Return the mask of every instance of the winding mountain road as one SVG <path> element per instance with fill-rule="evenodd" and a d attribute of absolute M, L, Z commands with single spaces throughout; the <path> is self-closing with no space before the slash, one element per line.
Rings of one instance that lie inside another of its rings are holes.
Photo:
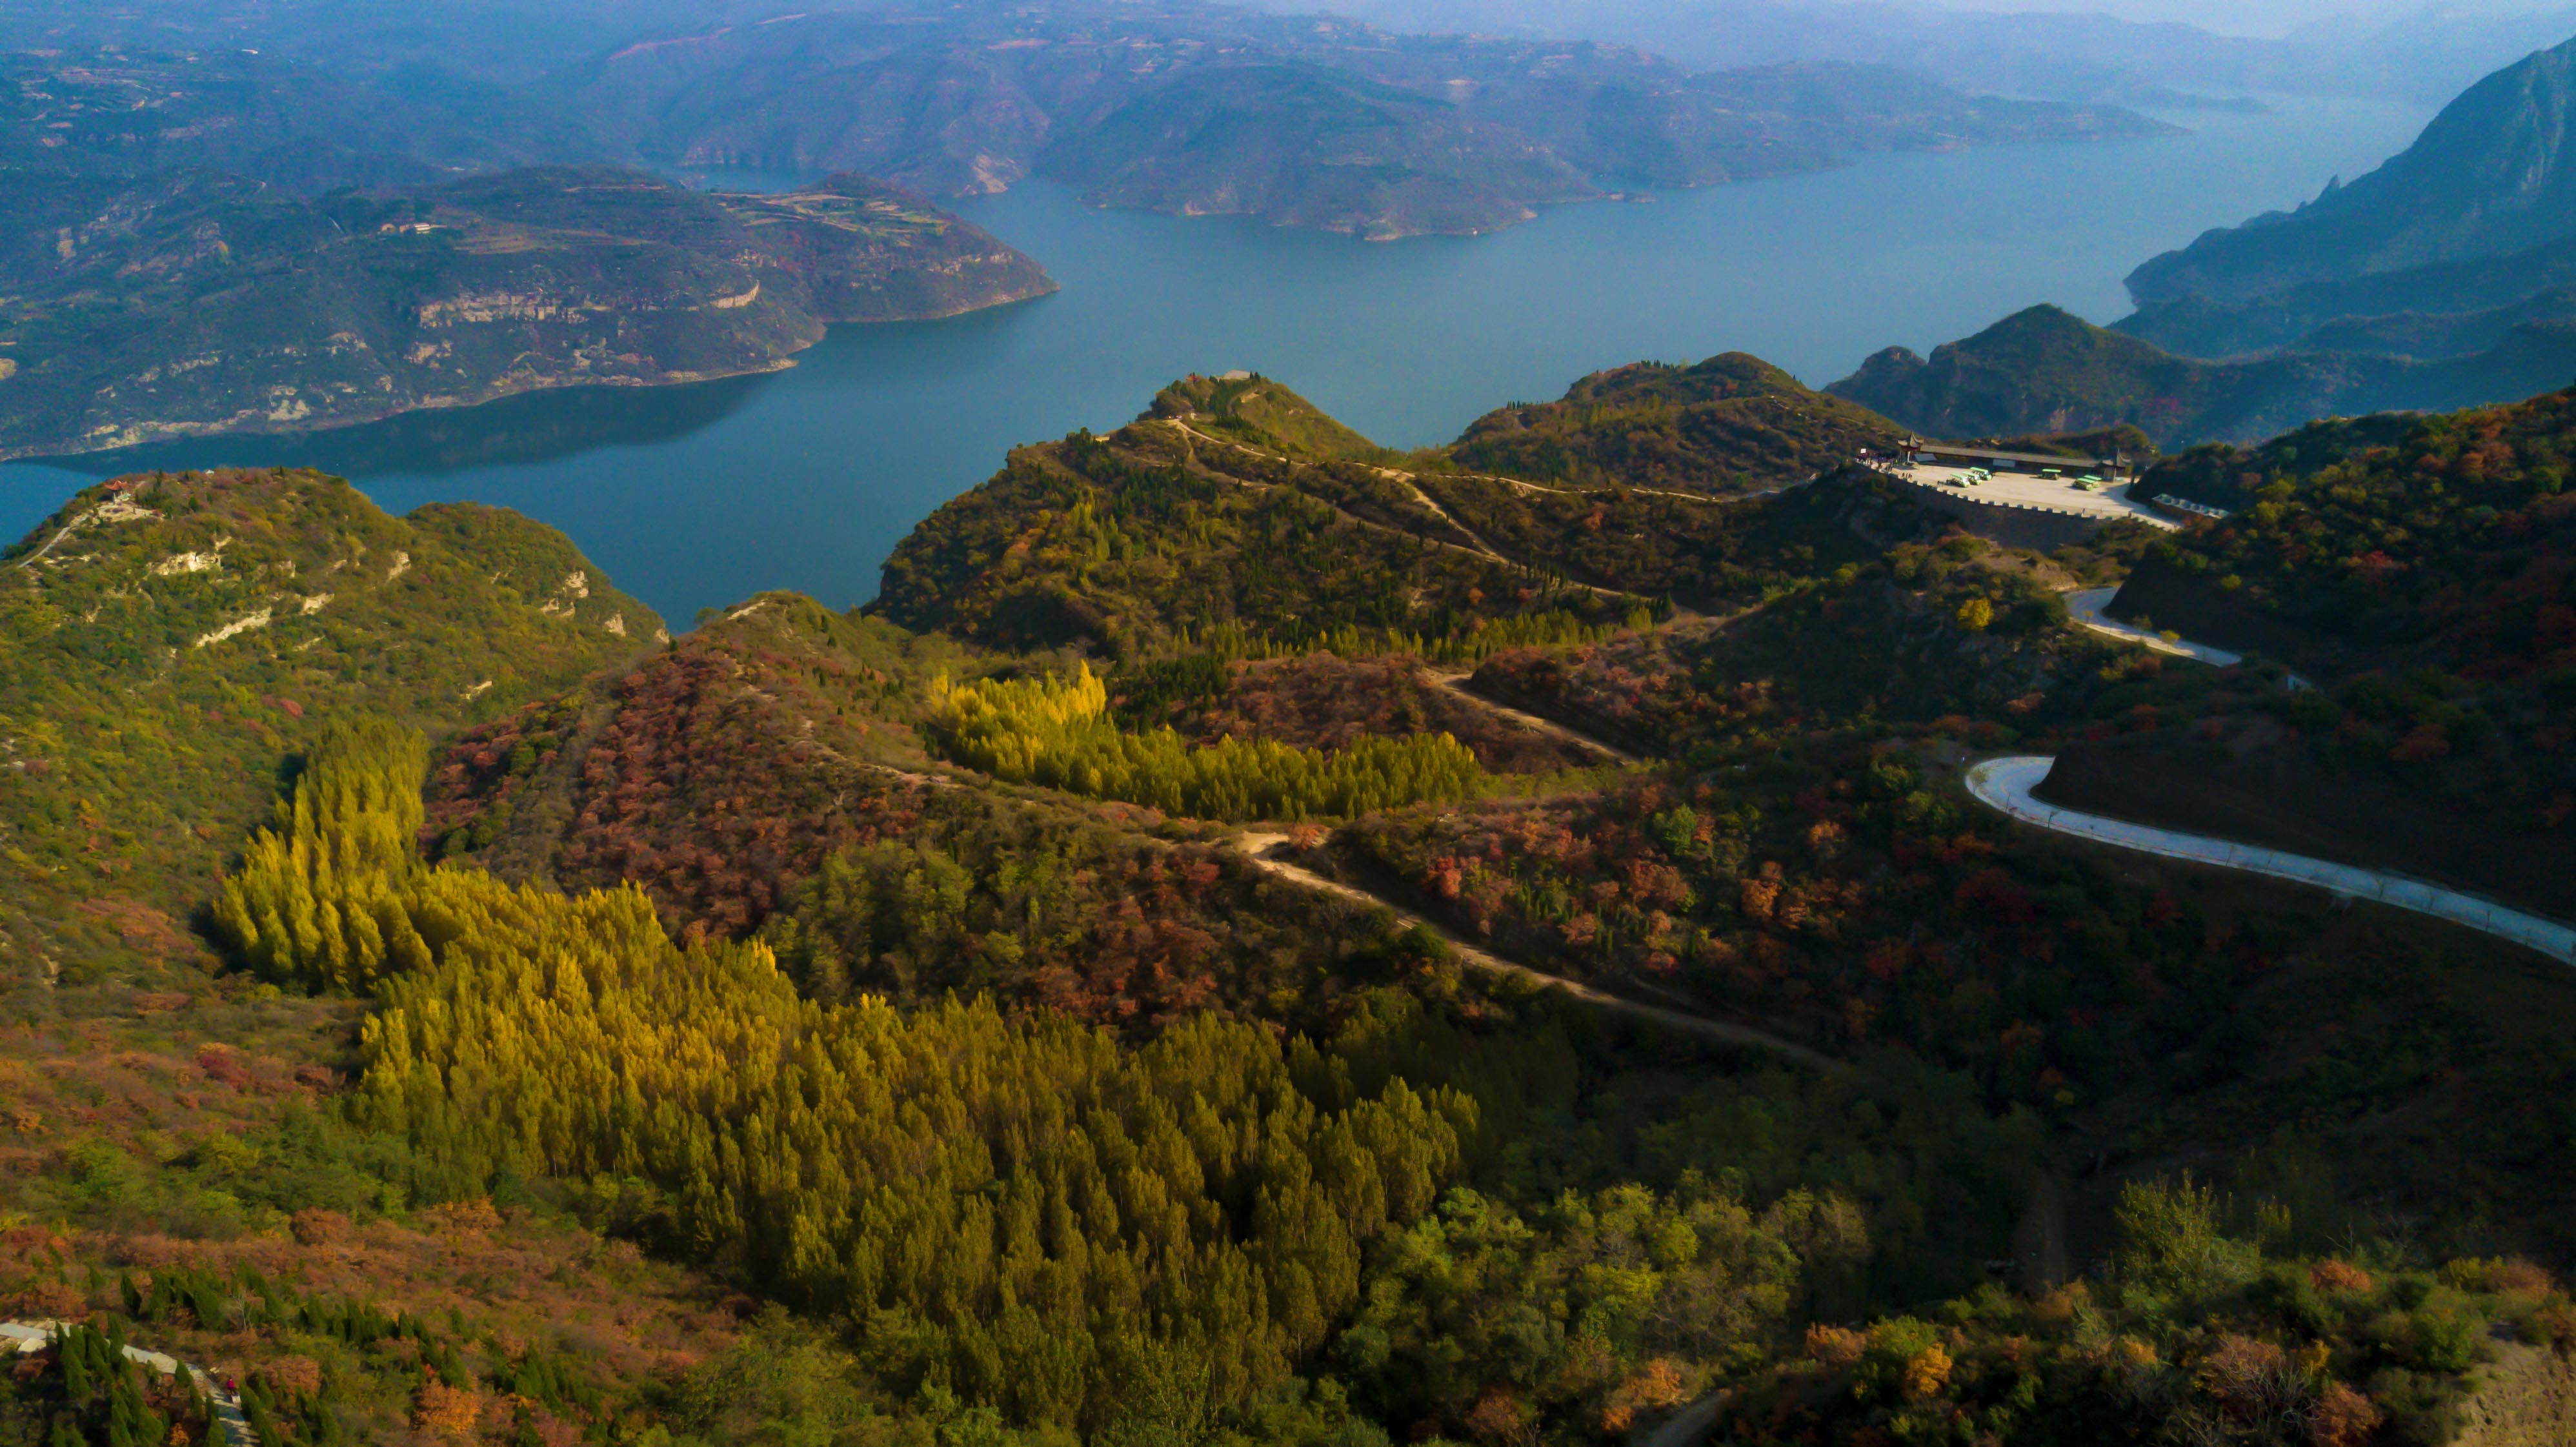
<path fill-rule="evenodd" d="M 213 1406 L 215 1417 L 222 1424 L 229 1447 L 258 1447 L 258 1438 L 250 1429 L 237 1393 L 216 1382 L 205 1369 L 161 1353 L 128 1344 L 122 1349 L 126 1358 L 169 1377 L 184 1371 Z M 31 1322 L 0 1322 L 0 1357 L 37 1354 L 51 1345 L 56 1333 L 78 1323 L 44 1320 Z"/>
<path fill-rule="evenodd" d="M 2109 617 L 2104 610 L 2120 590 L 2115 587 L 2074 590 L 2064 595 L 2071 618 L 2089 630 L 2131 642 L 2161 653 L 2195 659 L 2224 668 L 2243 662 L 2241 653 L 2176 639 L 2170 639 Z"/>
<path fill-rule="evenodd" d="M 2274 849 L 2155 827 L 2054 806 L 2036 799 L 2032 791 L 2045 779 L 2055 760 L 2048 756 L 2009 756 L 1983 761 L 1968 770 L 1967 787 L 1975 798 L 2021 821 L 2044 829 L 2157 856 L 2237 870 L 2319 887 L 2345 897 L 2365 899 L 2446 920 L 2528 947 L 2567 964 L 2576 965 L 2576 927 L 2472 895 L 2389 872 L 2344 865 Z"/>

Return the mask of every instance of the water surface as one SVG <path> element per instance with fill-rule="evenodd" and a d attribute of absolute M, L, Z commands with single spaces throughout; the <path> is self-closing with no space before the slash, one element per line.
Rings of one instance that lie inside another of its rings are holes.
<path fill-rule="evenodd" d="M 92 477 L 151 467 L 313 465 L 352 477 L 389 510 L 456 498 L 512 506 L 565 530 L 624 587 L 677 621 L 767 587 L 795 588 L 842 607 L 873 596 L 884 555 L 921 516 L 994 472 L 1011 445 L 1124 422 L 1174 376 L 1244 367 L 1278 378 L 1384 444 L 1445 442 L 1482 412 L 1508 401 L 1552 397 L 1584 373 L 1637 359 L 1690 360 L 1723 350 L 1751 351 L 1821 385 L 1890 343 L 1926 350 L 2030 304 L 2051 301 L 2099 322 L 2126 314 L 2120 278 L 2140 261 L 2209 229 L 2312 197 L 2332 175 L 2355 176 L 2411 140 L 2428 113 L 2405 105 L 2284 97 L 2273 116 L 2186 115 L 2181 139 L 1876 156 L 1837 171 L 1662 196 L 1649 203 L 1570 206 L 1493 236 L 1375 244 L 1224 219 L 1189 220 L 1089 209 L 1061 189 L 1036 184 L 959 209 L 1044 263 L 1064 288 L 1055 297 L 936 323 L 838 328 L 788 372 L 685 388 L 563 392 L 327 433 L 167 444 L 0 470 L 0 536 L 17 537 Z"/>

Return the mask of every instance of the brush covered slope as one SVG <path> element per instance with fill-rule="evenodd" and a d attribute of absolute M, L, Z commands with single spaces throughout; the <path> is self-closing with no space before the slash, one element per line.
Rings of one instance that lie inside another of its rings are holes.
<path fill-rule="evenodd" d="M 2576 507 L 2567 493 L 2576 399 L 2561 391 L 2517 405 L 2426 419 L 2386 418 L 2311 427 L 2254 450 L 2204 449 L 2173 460 L 2157 475 L 2232 512 L 2153 549 L 2113 602 L 2113 612 L 2285 661 L 2316 686 L 2225 717 L 2125 733 L 2069 754 L 2047 787 L 2052 797 L 2435 878 L 2551 913 L 2566 913 L 2576 856 L 2576 733 Z M 2187 773 L 2193 788 L 2161 786 Z"/>
<path fill-rule="evenodd" d="M 1570 451 L 1662 459 L 1672 473 L 1656 479 L 1714 489 L 1787 486 L 1846 463 L 1828 439 L 1887 441 L 1895 434 L 1844 404 L 1814 399 L 1812 415 L 1758 387 L 1796 385 L 1752 358 L 1728 357 L 1696 368 L 1671 391 L 1717 399 L 1676 408 L 1653 401 L 1655 382 L 1611 389 L 1628 407 L 1520 408 L 1510 436 L 1549 436 L 1550 444 L 1484 443 L 1504 426 L 1490 417 L 1455 446 L 1410 458 L 1376 448 L 1269 378 L 1184 379 L 1118 433 L 1020 449 L 1002 474 L 942 507 L 896 547 L 875 609 L 896 622 L 1006 646 L 1082 645 L 1139 656 L 1177 642 L 1231 635 L 1239 646 L 1404 646 L 1454 660 L 1518 643 L 1579 637 L 1676 607 L 1720 611 L 1754 602 L 1856 547 L 1826 501 L 1743 511 L 1721 497 L 1632 485 L 1567 462 Z M 1517 475 L 1463 471 L 1468 461 Z"/>
<path fill-rule="evenodd" d="M 0 322 L 0 455 L 86 450 L 183 435 L 332 426 L 551 387 L 672 383 L 773 369 L 821 337 L 826 322 L 922 319 L 1024 298 L 1053 288 L 1029 259 L 917 198 L 850 176 L 787 195 L 707 196 L 625 170 L 546 168 L 504 171 L 386 197 L 340 193 L 312 202 L 252 180 L 196 170 L 135 178 L 16 174 L 1 183 L 45 241 L 8 247 Z"/>
<path fill-rule="evenodd" d="M 2121 531 L 2046 558 L 1969 537 L 1863 469 L 1740 500 L 1476 475 L 1383 454 L 1265 378 L 1183 381 L 1121 433 L 1030 448 L 898 555 L 878 617 L 764 593 L 663 647 L 500 679 L 461 712 L 401 707 L 401 688 L 274 719 L 260 810 L 208 818 L 193 952 L 176 960 L 65 944 L 65 969 L 1 980 L 0 1300 L 10 1318 L 83 1321 L 0 1377 L 0 1442 L 208 1438 L 206 1402 L 113 1367 L 118 1341 L 165 1350 L 233 1379 L 261 1442 L 1296 1443 L 1604 1444 L 1675 1425 L 1726 1442 L 2191 1440 L 2446 1444 L 2471 1412 L 2549 1440 L 2549 1394 L 2489 1389 L 2567 1370 L 2570 1168 L 2552 1109 L 2576 1084 L 2567 972 L 2454 929 L 2240 878 L 2081 850 L 1974 807 L 1955 780 L 1970 750 L 2061 747 L 2098 727 L 2269 696 L 2278 672 L 2189 668 L 2068 625 L 2057 592 L 2115 575 L 2145 544 Z M 1691 576 L 1729 616 L 1641 604 Z M 57 768 L 110 761 L 88 734 L 60 744 Z M 268 482 L 311 507 L 334 485 L 289 477 Z"/>
<path fill-rule="evenodd" d="M 1303 643 L 1345 632 L 1455 644 L 1496 629 L 1575 630 L 1617 620 L 1650 600 L 1608 594 L 1492 552 L 1439 509 L 1405 471 L 1351 455 L 1359 446 L 1276 383 L 1258 378 L 1180 383 L 1136 421 L 1105 437 L 1080 432 L 1058 443 L 1020 448 L 997 477 L 944 505 L 895 548 L 874 609 L 907 628 L 940 630 L 987 645 L 1048 647 L 1077 642 L 1126 653 L 1226 630 L 1258 638 L 1285 631 Z"/>
<path fill-rule="evenodd" d="M 96 970 L 127 951 L 193 954 L 180 922 L 202 898 L 204 880 L 270 806 L 278 767 L 313 722 L 357 712 L 441 729 L 503 713 L 506 700 L 568 682 L 650 645 L 661 627 L 653 611 L 618 590 L 562 536 L 505 510 L 443 503 L 391 518 L 346 483 L 297 472 L 211 472 L 140 476 L 88 488 L 0 559 L 0 750 L 0 830 L 14 882 L 0 949 L 14 969 Z"/>
<path fill-rule="evenodd" d="M 1806 387 L 1781 370 L 1744 353 L 1728 353 L 1688 366 L 1640 363 L 1583 378 L 1559 401 L 1502 408 L 1475 421 L 1445 455 L 1461 468 L 1537 480 L 1725 494 L 1798 481 L 1849 461 L 1860 452 L 1886 449 L 1903 440 L 1900 428 L 1862 407 Z"/>
<path fill-rule="evenodd" d="M 2257 442 L 2318 418 L 2399 409 L 2445 409 L 2521 399 L 2558 385 L 2576 354 L 2576 329 L 2550 322 L 2511 327 L 2491 349 L 2431 362 L 2367 351 L 2298 350 L 2223 362 L 2194 361 L 2043 304 L 2015 314 L 1971 337 L 1938 347 L 1928 360 L 1900 346 L 1879 352 L 1828 391 L 1929 435 L 1951 437 L 2070 432 L 2125 425 L 2137 427 L 2165 449 L 2207 441 Z"/>

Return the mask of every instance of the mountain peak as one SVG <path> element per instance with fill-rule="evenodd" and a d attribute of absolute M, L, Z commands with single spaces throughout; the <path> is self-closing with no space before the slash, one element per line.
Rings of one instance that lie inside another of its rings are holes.
<path fill-rule="evenodd" d="M 2566 166 L 2571 112 L 2576 109 L 2576 39 L 2494 72 L 2447 104 L 2406 151 L 2348 184 L 2332 183 L 2315 199 L 2291 213 L 2273 213 L 2239 227 L 2207 232 L 2187 247 L 2151 259 L 2127 278 L 2132 297 L 2141 307 L 2194 295 L 2234 303 L 2296 286 L 2522 249 L 2576 234 L 2576 169 Z"/>

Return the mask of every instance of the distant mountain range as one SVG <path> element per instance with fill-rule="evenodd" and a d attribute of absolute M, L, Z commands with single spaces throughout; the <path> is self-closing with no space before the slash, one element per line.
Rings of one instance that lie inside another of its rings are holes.
<path fill-rule="evenodd" d="M 2137 427 L 2162 448 L 2214 441 L 2260 442 L 2316 418 L 2399 409 L 2445 409 L 2537 395 L 2576 375 L 2576 323 L 2564 319 L 2515 325 L 2486 349 L 2433 361 L 2361 351 L 2298 349 L 2224 362 L 2182 357 L 2046 305 L 2010 316 L 1974 336 L 1936 348 L 1928 359 L 1900 346 L 1875 354 L 1854 374 L 1826 390 L 1931 436 L 1962 438 L 2087 431 L 2125 424 Z"/>
<path fill-rule="evenodd" d="M 2412 146 L 2369 174 L 2335 186 L 2293 212 L 2267 214 L 2151 260 L 2128 279 L 2141 309 L 2116 330 L 2176 353 L 2221 360 L 2227 374 L 2334 373 L 2347 379 L 2349 392 L 2310 416 L 2383 408 L 2437 409 L 2521 398 L 2563 383 L 2576 356 L 2576 168 L 2567 161 L 2576 91 L 2576 41 L 2567 41 L 2489 75 L 2446 106 Z M 2253 433 L 2212 431 L 2199 435 L 2244 440 Z"/>
<path fill-rule="evenodd" d="M 2576 40 L 2537 53 L 2482 80 L 2446 107 L 2408 150 L 2349 184 L 2336 184 L 2304 206 L 2203 235 L 2188 247 L 2152 259 L 2128 278 L 2140 310 L 2117 329 L 2175 352 L 2212 359 L 2272 353 L 2340 353 L 2451 363 L 2516 344 L 2576 319 L 2576 168 L 2566 161 L 2576 89 Z"/>
<path fill-rule="evenodd" d="M 2410 148 L 2349 185 L 2335 185 L 2293 213 L 2270 213 L 2236 228 L 2208 233 L 2184 249 L 2157 257 L 2134 271 L 2127 284 L 2143 309 L 2191 298 L 2238 305 L 2293 288 L 2509 255 L 2576 235 L 2576 165 L 2567 162 L 2571 100 L 2576 100 L 2576 41 L 2569 41 L 2488 76 L 2447 105 Z"/>
<path fill-rule="evenodd" d="M 2296 209 L 2212 232 L 2140 266 L 2127 281 L 2140 310 L 2106 331 L 2052 307 L 2033 308 L 1923 358 L 1901 347 L 1884 350 L 1830 390 L 1930 434 L 1970 436 L 2136 424 L 2163 446 L 2209 441 L 2256 442 L 2315 418 L 2382 410 L 2441 410 L 2527 398 L 2576 376 L 2576 166 L 2566 161 L 2576 107 L 2576 41 L 2534 53 L 2477 83 L 2442 110 L 2411 147 L 2379 168 Z"/>
<path fill-rule="evenodd" d="M 1597 198 L 1632 188 L 1702 185 L 1826 167 L 1855 152 L 2021 141 L 2166 134 L 2168 127 L 2119 108 L 1972 97 L 1888 67 L 1808 63 L 1707 74 L 1627 47 L 1397 36 L 1336 19 L 1281 20 L 1208 6 L 1143 9 L 803 15 L 626 46 L 548 81 L 549 105 L 585 117 L 609 154 L 669 165 L 867 171 L 937 195 L 998 191 L 1035 175 L 1075 184 L 1095 203 L 1186 214 L 1233 214 L 1377 237 L 1486 231 L 1526 218 L 1535 205 Z"/>
<path fill-rule="evenodd" d="M 2163 134 L 2170 128 L 2119 107 L 1973 97 L 1889 67 L 1815 62 L 1707 74 L 1627 47 L 1392 36 L 1345 20 L 1280 18 L 1208 5 L 910 8 L 775 14 L 741 6 L 571 4 L 550 15 L 496 3 L 359 22 L 349 6 L 268 0 L 217 10 L 179 0 L 143 24 L 67 7 L 0 12 L 0 102 L 0 456 L 80 450 L 204 433 L 312 428 L 568 385 L 681 382 L 776 368 L 833 322 L 932 318 L 1052 290 L 1037 264 L 916 195 L 982 195 L 1040 176 L 1076 185 L 1092 203 L 1188 215 L 1231 214 L 1376 238 L 1486 232 L 1530 218 L 1537 206 L 1818 169 L 1860 152 Z M 834 178 L 786 197 L 698 196 L 661 177 L 719 167 Z"/>
<path fill-rule="evenodd" d="M 2266 90 L 2439 102 L 2515 58 L 2576 33 L 2576 8 L 2561 4 L 2505 14 L 2506 4 L 2371 4 L 2365 17 L 2347 7 L 2284 38 L 2255 38 L 2171 22 L 2127 22 L 2102 13 L 1977 11 L 1886 0 L 1337 0 L 1264 0 L 1257 8 L 1309 24 L 1318 9 L 1407 35 L 1479 34 L 1515 40 L 1594 41 L 1640 47 L 1702 71 L 1816 60 L 1891 65 L 1962 90 L 2129 105 L 2189 106 Z M 672 40 L 791 15 L 969 19 L 1029 9 L 991 0 L 935 5 L 909 0 L 459 0 L 434 6 L 355 5 L 321 0 L 157 0 L 149 6 L 110 6 L 75 0 L 22 0 L 0 9 L 0 51 L 98 45 L 256 52 L 346 78 L 400 80 L 399 89 L 455 100 L 528 83 L 640 41 Z M 1185 11 L 1179 6 L 1073 0 L 1046 8 L 1146 22 Z M 1201 5 L 1194 13 L 1258 22 L 1258 14 Z"/>
<path fill-rule="evenodd" d="M 1819 169 L 1858 152 L 2167 133 L 2168 127 L 2118 107 L 1976 97 L 1886 66 L 1825 62 L 1709 72 L 1622 46 L 1396 36 L 1343 20 L 1280 17 L 1184 1 L 1143 6 L 829 8 L 783 15 L 733 7 L 574 8 L 545 23 L 500 5 L 352 30 L 344 10 L 288 4 L 214 13 L 180 3 L 138 31 L 108 16 L 72 18 L 0 57 L 0 155 L 44 172 L 113 150 L 120 170 L 203 164 L 300 190 L 421 184 L 467 171 L 534 163 L 753 168 L 811 176 L 856 170 L 937 196 L 989 193 L 1040 175 L 1077 185 L 1096 203 L 1188 214 L 1232 213 L 1375 236 L 1484 231 L 1528 217 L 1535 205 Z M 491 52 L 494 33 L 525 38 L 516 64 Z"/>
<path fill-rule="evenodd" d="M 2172 108 L 2195 108 L 2257 92 L 2335 94 L 2439 103 L 2497 67 L 2576 32 L 2576 7 L 2500 16 L 2441 4 L 2366 23 L 2342 14 L 2277 39 L 2221 34 L 2184 23 L 2124 21 L 2109 14 L 2041 11 L 1990 13 L 1872 0 L 1357 0 L 1334 9 L 1395 30 L 1594 40 L 1643 46 L 1687 64 L 1720 68 L 1818 59 L 1894 65 L 1953 86 L 2008 94 Z M 1305 0 L 1271 0 L 1268 9 L 1295 11 Z"/>

